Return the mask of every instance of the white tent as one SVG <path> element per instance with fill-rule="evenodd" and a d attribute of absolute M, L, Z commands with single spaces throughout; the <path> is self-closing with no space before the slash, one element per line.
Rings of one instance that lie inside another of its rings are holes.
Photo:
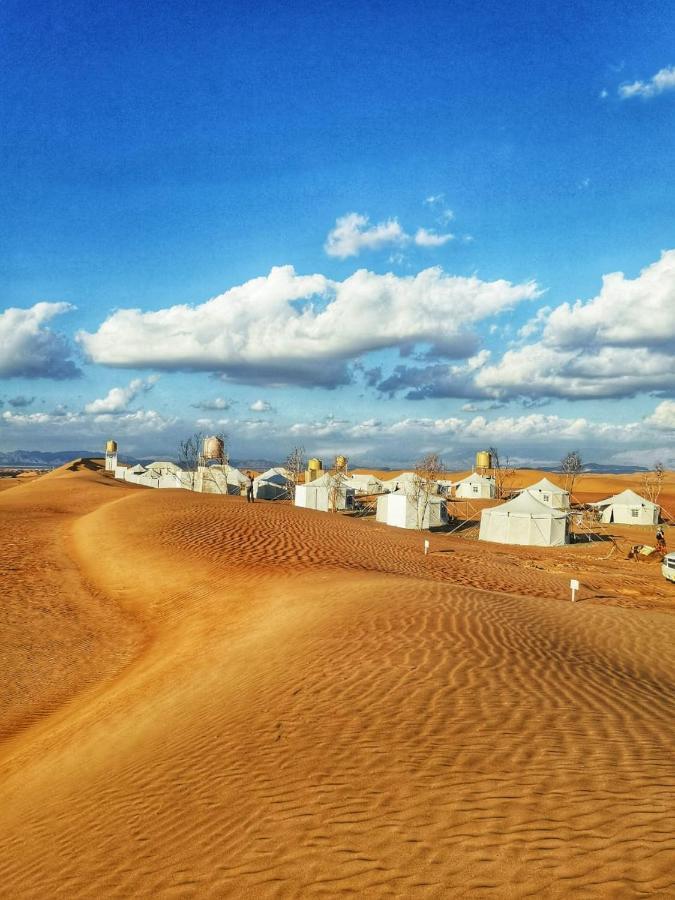
<path fill-rule="evenodd" d="M 272 500 L 283 499 L 289 499 L 292 494 L 292 480 L 287 470 L 282 467 L 277 467 L 268 470 L 257 477 L 253 480 L 254 497 L 258 499 Z"/>
<path fill-rule="evenodd" d="M 435 494 L 428 495 L 421 493 L 417 498 L 404 490 L 400 489 L 392 493 L 384 494 L 377 499 L 376 520 L 391 526 L 412 529 L 425 529 L 443 526 L 448 520 L 447 511 L 444 498 Z"/>
<path fill-rule="evenodd" d="M 566 510 L 570 508 L 570 493 L 544 477 L 539 481 L 525 489 L 536 496 L 538 500 L 546 505 L 556 509 Z"/>
<path fill-rule="evenodd" d="M 607 523 L 615 523 L 635 525 L 656 525 L 659 520 L 660 506 L 645 499 L 629 488 L 618 494 L 590 505 L 602 510 L 602 522 Z"/>
<path fill-rule="evenodd" d="M 484 476 L 475 472 L 470 475 L 462 479 L 455 483 L 455 497 L 465 499 L 489 499 L 496 497 L 496 488 L 494 478 Z"/>
<path fill-rule="evenodd" d="M 536 495 L 525 490 L 514 499 L 495 507 L 483 510 L 481 516 L 479 535 L 480 540 L 509 544 L 539 546 L 561 546 L 567 542 L 567 515 L 564 511 L 553 508 L 541 502 Z"/>
<path fill-rule="evenodd" d="M 365 494 L 370 494 L 379 493 L 384 491 L 383 482 L 370 473 L 353 473 L 348 475 L 346 483 L 349 487 L 353 487 L 358 492 Z"/>
<path fill-rule="evenodd" d="M 410 488 L 415 484 L 417 477 L 414 472 L 403 472 L 397 477 L 385 480 L 382 483 L 383 489 L 392 492 L 405 489 Z"/>
<path fill-rule="evenodd" d="M 349 478 L 340 479 L 327 473 L 311 483 L 296 485 L 294 504 L 299 507 L 308 508 L 326 512 L 347 509 L 352 505 L 356 490 L 349 482 Z"/>

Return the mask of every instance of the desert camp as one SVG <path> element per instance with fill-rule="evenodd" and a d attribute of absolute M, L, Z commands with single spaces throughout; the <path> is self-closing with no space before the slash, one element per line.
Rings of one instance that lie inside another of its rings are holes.
<path fill-rule="evenodd" d="M 0 900 L 675 900 L 675 3 L 284 2 L 11 0 L 0 5 L 2 60 L 0 197 Z"/>

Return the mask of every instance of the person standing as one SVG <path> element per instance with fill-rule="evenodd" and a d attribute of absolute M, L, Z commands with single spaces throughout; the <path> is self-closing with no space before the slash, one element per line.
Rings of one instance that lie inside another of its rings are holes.
<path fill-rule="evenodd" d="M 662 527 L 659 527 L 657 531 L 655 536 L 656 542 L 656 549 L 662 556 L 666 554 L 667 548 L 665 537 Z"/>
<path fill-rule="evenodd" d="M 247 476 L 248 482 L 246 491 L 247 501 L 251 503 L 254 502 L 254 479 L 252 473 L 249 472 Z"/>

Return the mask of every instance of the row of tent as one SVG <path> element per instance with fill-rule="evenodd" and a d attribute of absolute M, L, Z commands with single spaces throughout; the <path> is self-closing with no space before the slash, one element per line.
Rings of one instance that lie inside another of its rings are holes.
<path fill-rule="evenodd" d="M 520 491 L 515 498 L 503 504 L 481 511 L 479 539 L 498 543 L 540 546 L 559 546 L 568 542 L 568 528 L 569 494 L 556 487 L 558 494 L 541 489 L 541 482 L 528 489 Z M 588 505 L 598 511 L 601 522 L 634 525 L 657 525 L 661 507 L 628 489 L 620 493 Z M 567 499 L 560 496 L 567 493 Z M 549 499 L 544 503 L 543 496 Z"/>

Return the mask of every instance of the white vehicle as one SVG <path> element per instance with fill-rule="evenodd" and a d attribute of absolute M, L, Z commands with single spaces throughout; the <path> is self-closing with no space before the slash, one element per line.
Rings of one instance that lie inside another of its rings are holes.
<path fill-rule="evenodd" d="M 663 559 L 661 570 L 664 577 L 668 580 L 675 582 L 675 552 L 667 554 Z"/>

